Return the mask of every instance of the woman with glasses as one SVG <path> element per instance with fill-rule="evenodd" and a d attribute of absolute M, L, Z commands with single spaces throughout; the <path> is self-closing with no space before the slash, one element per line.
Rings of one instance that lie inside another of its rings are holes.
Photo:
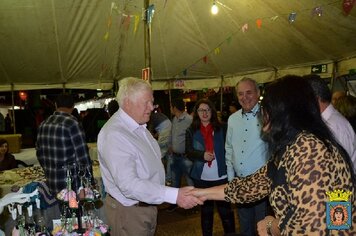
<path fill-rule="evenodd" d="M 195 104 L 192 125 L 186 130 L 186 154 L 193 162 L 193 166 L 191 170 L 191 175 L 195 187 L 200 188 L 206 188 L 227 183 L 227 168 L 225 162 L 225 144 L 226 128 L 219 122 L 216 109 L 211 101 L 207 99 L 201 99 Z M 201 208 L 201 218 L 202 236 L 213 235 L 214 204 L 216 203 L 217 207 L 223 226 L 225 234 L 234 233 L 235 229 L 234 214 L 231 208 L 231 204 L 223 201 L 205 201 Z"/>

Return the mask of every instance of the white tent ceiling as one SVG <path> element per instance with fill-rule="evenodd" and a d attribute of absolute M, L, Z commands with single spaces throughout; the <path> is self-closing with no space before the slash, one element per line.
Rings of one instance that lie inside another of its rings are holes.
<path fill-rule="evenodd" d="M 253 0 L 221 0 L 217 2 L 220 10 L 217 15 L 211 15 L 210 10 L 213 0 L 150 0 L 155 9 L 151 24 L 151 56 L 153 76 L 152 82 L 155 89 L 182 88 L 187 89 L 220 87 L 223 75 L 223 86 L 235 84 L 242 76 L 247 75 L 261 82 L 267 82 L 285 74 L 307 74 L 311 72 L 311 65 L 327 64 L 327 70 L 322 76 L 347 74 L 349 70 L 356 68 L 356 9 L 351 10 L 349 15 L 343 14 L 343 0 L 275 0 L 271 1 Z M 65 88 L 111 88 L 114 82 L 128 76 L 141 77 L 141 70 L 145 67 L 142 11 L 145 0 L 0 0 L 0 90 L 11 90 L 11 83 L 15 90 L 28 89 Z M 316 7 L 321 7 L 323 16 L 317 16 L 313 13 Z M 295 21 L 291 24 L 289 17 L 292 12 L 296 13 Z"/>

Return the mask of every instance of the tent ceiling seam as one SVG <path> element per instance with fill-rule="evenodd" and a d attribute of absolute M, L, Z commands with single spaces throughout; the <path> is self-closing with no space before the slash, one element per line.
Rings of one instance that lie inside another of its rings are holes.
<path fill-rule="evenodd" d="M 162 48 L 162 53 L 163 63 L 165 68 L 166 76 L 169 77 L 168 72 L 167 56 L 166 55 L 165 47 L 164 46 L 160 48 Z M 165 45 L 165 41 L 163 37 L 162 38 L 161 23 L 160 18 L 157 17 L 158 21 L 158 29 L 160 37 L 161 44 L 164 45 Z"/>
<path fill-rule="evenodd" d="M 4 74 L 6 78 L 7 82 L 11 83 L 10 77 L 9 76 L 7 72 L 4 67 L 3 63 L 1 61 L 0 63 L 0 67 Z"/>
<path fill-rule="evenodd" d="M 60 51 L 59 43 L 58 30 L 58 26 L 56 18 L 56 11 L 54 5 L 55 5 L 54 0 L 51 1 L 52 5 L 52 17 L 54 25 L 54 29 L 56 44 L 57 51 L 58 63 L 60 74 L 62 80 L 65 84 L 65 79 L 63 75 L 62 57 Z"/>
<path fill-rule="evenodd" d="M 199 33 L 199 34 L 202 38 L 202 42 L 204 42 L 205 50 L 206 48 L 208 52 L 211 52 L 210 48 L 207 42 L 206 41 L 204 36 L 198 23 L 197 22 L 196 18 L 188 4 L 186 0 L 185 2 L 186 4 L 190 14 L 193 20 L 192 21 L 195 25 Z M 211 57 L 210 56 L 210 61 L 212 61 L 212 66 L 213 64 L 214 68 L 218 73 L 219 74 L 221 73 L 213 58 Z M 199 59 L 198 62 L 200 59 L 199 57 Z M 196 63 L 195 61 L 194 64 Z"/>

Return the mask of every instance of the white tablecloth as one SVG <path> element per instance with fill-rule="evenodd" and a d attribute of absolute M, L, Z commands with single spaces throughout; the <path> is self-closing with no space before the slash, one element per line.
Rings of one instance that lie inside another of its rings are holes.
<path fill-rule="evenodd" d="M 20 160 L 25 162 L 26 164 L 31 165 L 39 165 L 36 155 L 36 149 L 34 148 L 28 148 L 26 149 L 21 149 L 19 153 L 15 153 L 12 155 L 14 155 L 16 160 Z"/>
<path fill-rule="evenodd" d="M 27 164 L 30 165 L 39 165 L 39 163 L 36 156 L 36 149 L 34 148 L 28 148 L 26 149 L 21 149 L 19 153 L 14 153 L 15 159 L 23 161 Z M 96 143 L 88 143 L 89 151 L 90 158 L 93 160 L 98 160 L 97 155 L 97 148 Z"/>

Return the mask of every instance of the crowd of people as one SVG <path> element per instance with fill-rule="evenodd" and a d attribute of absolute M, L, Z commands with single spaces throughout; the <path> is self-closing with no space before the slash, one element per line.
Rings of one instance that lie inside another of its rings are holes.
<path fill-rule="evenodd" d="M 149 234 L 154 236 L 157 214 L 157 205 L 167 201 L 171 206 L 167 209 L 172 212 L 177 206 L 188 208 L 201 204 L 201 235 L 212 235 L 214 226 L 214 210 L 216 206 L 226 235 L 316 235 L 350 234 L 355 230 L 351 225 L 349 230 L 339 231 L 328 231 L 326 221 L 326 192 L 339 189 L 353 193 L 349 201 L 354 202 L 356 183 L 354 168 L 352 163 L 355 151 L 354 131 L 348 121 L 331 106 L 331 93 L 324 81 L 317 77 L 286 76 L 277 80 L 266 87 L 263 100 L 259 100 L 261 93 L 258 85 L 253 79 L 245 78 L 238 82 L 236 86 L 237 98 L 241 108 L 230 116 L 226 125 L 219 120 L 214 104 L 208 99 L 202 99 L 196 102 L 191 115 L 186 112 L 183 101 L 179 99 L 172 100 L 171 105 L 172 120 L 170 125 L 166 116 L 159 118 L 153 113 L 153 91 L 148 83 L 139 79 L 129 78 L 121 81 L 118 97 L 120 108 L 100 131 L 98 143 L 100 164 L 104 182 L 110 197 L 106 201 L 109 219 L 114 219 L 109 223 L 117 235 Z M 168 158 L 169 172 L 172 181 L 171 186 L 165 185 L 164 171 L 161 158 Z M 240 230 L 237 234 L 232 203 L 236 203 Z M 171 126 L 170 139 L 166 132 L 162 143 L 160 128 L 165 122 L 167 130 Z M 151 116 L 153 130 L 158 143 L 145 127 Z M 346 140 L 338 136 L 339 132 L 350 135 Z M 350 218 L 355 221 L 356 211 L 354 206 Z M 186 177 L 183 188 L 181 180 Z M 138 218 L 139 213 L 144 217 Z"/>
<path fill-rule="evenodd" d="M 342 93 L 333 95 L 324 79 L 314 75 L 301 76 L 288 75 L 276 80 L 265 87 L 263 95 L 257 82 L 250 78 L 243 78 L 235 86 L 237 101 L 230 104 L 231 114 L 226 122 L 222 122 L 213 102 L 207 98 L 198 99 L 190 115 L 186 111 L 185 104 L 181 98 L 173 99 L 170 105 L 171 119 L 155 107 L 152 86 L 146 81 L 132 77 L 121 80 L 116 99 L 108 105 L 109 119 L 101 128 L 97 138 L 98 153 L 101 175 L 106 193 L 104 204 L 107 219 L 113 235 L 154 235 L 157 224 L 157 206 L 165 202 L 170 204 L 166 211 L 172 212 L 178 207 L 188 209 L 200 206 L 202 236 L 213 235 L 214 221 L 214 208 L 218 211 L 225 235 L 351 235 L 356 229 L 355 223 L 348 230 L 336 231 L 328 230 L 326 219 L 327 192 L 338 190 L 351 192 L 352 213 L 349 217 L 356 223 L 356 137 L 355 132 L 356 106 L 355 97 Z M 67 186 L 68 168 L 72 179 L 72 188 L 79 192 L 80 180 L 78 173 L 80 166 L 89 167 L 88 176 L 93 177 L 85 132 L 75 116 L 73 98 L 66 93 L 56 99 L 56 111 L 41 123 L 38 130 L 36 146 L 38 160 L 44 170 L 47 184 L 53 196 Z M 8 143 L 0 139 L 0 168 L 6 164 L 14 168 L 14 158 L 8 152 Z M 59 217 L 61 204 L 57 203 L 48 214 L 48 220 Z M 238 219 L 234 219 L 236 207 Z M 240 230 L 236 231 L 236 221 Z"/>

